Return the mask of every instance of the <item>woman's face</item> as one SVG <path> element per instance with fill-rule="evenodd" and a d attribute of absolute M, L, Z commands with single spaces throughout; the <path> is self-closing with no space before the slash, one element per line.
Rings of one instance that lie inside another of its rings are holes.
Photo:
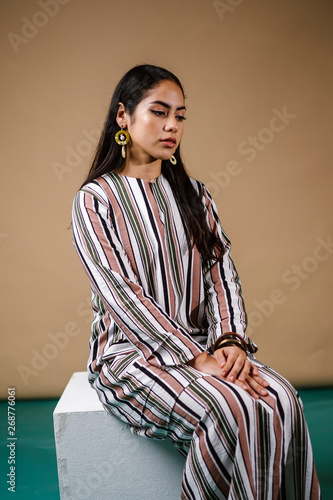
<path fill-rule="evenodd" d="M 137 106 L 132 116 L 125 113 L 127 130 L 130 136 L 130 141 L 127 147 L 127 161 L 132 165 L 147 164 L 157 160 L 166 160 L 170 158 L 178 146 L 182 138 L 185 116 L 185 110 L 184 97 L 182 91 L 175 82 L 167 80 L 163 80 L 154 88 L 149 91 L 146 96 Z"/>

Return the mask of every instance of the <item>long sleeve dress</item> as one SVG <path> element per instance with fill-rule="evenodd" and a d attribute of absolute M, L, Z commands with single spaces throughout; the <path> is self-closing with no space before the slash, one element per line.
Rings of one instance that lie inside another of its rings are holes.
<path fill-rule="evenodd" d="M 206 218 L 211 229 L 218 232 L 225 249 L 223 261 L 204 264 L 196 247 L 189 251 L 181 215 L 168 180 L 162 175 L 150 181 L 110 173 L 102 176 L 83 187 L 76 195 L 73 206 L 73 234 L 74 244 L 91 283 L 94 318 L 90 342 L 90 355 L 88 363 L 89 379 L 106 409 L 128 424 L 134 434 L 160 439 L 170 439 L 179 452 L 186 456 L 181 498 L 194 500 L 235 499 L 319 499 L 320 495 L 311 446 L 301 402 L 295 389 L 283 378 L 254 357 L 256 347 L 246 335 L 246 316 L 239 278 L 230 255 L 230 243 L 221 227 L 214 202 L 203 183 L 191 180 L 205 207 Z M 205 374 L 184 363 L 210 348 L 224 332 L 236 332 L 247 342 L 249 359 L 258 367 L 261 376 L 269 381 L 268 395 L 257 400 L 236 385 L 221 378 Z"/>

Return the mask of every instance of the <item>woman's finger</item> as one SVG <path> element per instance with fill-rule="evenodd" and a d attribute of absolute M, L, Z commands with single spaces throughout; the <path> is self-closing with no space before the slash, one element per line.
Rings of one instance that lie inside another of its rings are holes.
<path fill-rule="evenodd" d="M 251 366 L 251 373 L 254 378 L 258 378 L 257 380 L 263 385 L 267 387 L 269 384 L 266 380 L 261 377 L 260 376 L 259 371 L 257 366 L 250 362 Z"/>
<path fill-rule="evenodd" d="M 252 388 L 246 380 L 246 382 L 242 382 L 237 379 L 236 378 L 235 384 L 245 390 L 251 396 L 255 399 L 259 399 L 260 395 L 253 389 Z"/>
<path fill-rule="evenodd" d="M 238 355 L 237 350 L 240 350 L 237 348 L 230 347 L 228 348 L 223 348 L 219 349 L 214 353 L 214 357 L 221 356 L 221 353 L 222 354 L 225 360 L 225 364 L 222 367 L 222 371 L 221 373 L 223 377 L 227 376 L 227 375 L 233 367 Z M 223 351 L 220 353 L 217 351 Z"/>
<path fill-rule="evenodd" d="M 258 380 L 250 375 L 249 375 L 246 381 L 253 391 L 257 392 L 255 393 L 261 396 L 266 396 L 268 393 L 265 387 L 267 387 L 268 386 L 263 386 Z M 258 378 L 265 382 L 261 377 Z"/>
<path fill-rule="evenodd" d="M 250 374 L 255 381 L 263 387 L 267 387 L 269 386 L 269 382 L 260 376 L 259 372 L 257 367 L 251 363 L 251 369 Z"/>
<path fill-rule="evenodd" d="M 219 349 L 214 352 L 214 357 L 216 360 L 218 364 L 221 368 L 226 364 L 227 360 L 224 354 L 223 349 Z"/>
<path fill-rule="evenodd" d="M 232 381 L 232 382 L 236 379 L 243 368 L 244 365 L 247 361 L 245 353 L 238 348 L 237 347 L 233 349 L 237 349 L 232 353 L 232 366 L 229 371 L 229 372 L 228 376 L 227 374 L 226 368 L 229 361 L 229 356 L 227 362 L 227 363 L 223 369 L 222 372 L 222 376 L 223 376 L 227 376 L 228 380 Z M 223 372 L 226 372 L 225 375 L 224 374 Z"/>
<path fill-rule="evenodd" d="M 242 382 L 244 382 L 247 378 L 251 371 L 252 367 L 251 363 L 247 360 L 245 360 L 244 364 L 237 378 Z"/>

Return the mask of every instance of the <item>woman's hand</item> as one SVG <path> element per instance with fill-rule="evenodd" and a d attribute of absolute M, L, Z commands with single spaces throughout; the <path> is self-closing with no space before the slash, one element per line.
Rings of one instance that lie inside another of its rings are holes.
<path fill-rule="evenodd" d="M 257 399 L 261 396 L 265 396 L 268 394 L 265 388 L 269 385 L 259 374 L 257 367 L 248 361 L 246 353 L 236 346 L 230 346 L 223 348 L 217 349 L 212 356 L 205 352 L 201 353 L 192 360 L 187 363 L 189 365 L 204 373 L 217 376 L 234 383 L 248 392 L 253 397 Z"/>
<path fill-rule="evenodd" d="M 259 374 L 257 367 L 248 360 L 245 352 L 236 346 L 231 346 L 218 349 L 214 352 L 214 358 L 221 369 L 221 376 L 246 390 L 252 396 L 257 399 L 261 396 L 265 396 L 268 394 L 265 388 L 269 385 Z"/>

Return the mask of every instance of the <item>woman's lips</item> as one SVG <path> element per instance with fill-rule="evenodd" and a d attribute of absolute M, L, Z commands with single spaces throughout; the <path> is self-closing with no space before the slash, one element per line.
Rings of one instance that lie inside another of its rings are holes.
<path fill-rule="evenodd" d="M 174 148 L 176 144 L 176 141 L 172 139 L 164 139 L 166 140 L 161 140 L 161 141 L 165 146 L 170 148 Z"/>

